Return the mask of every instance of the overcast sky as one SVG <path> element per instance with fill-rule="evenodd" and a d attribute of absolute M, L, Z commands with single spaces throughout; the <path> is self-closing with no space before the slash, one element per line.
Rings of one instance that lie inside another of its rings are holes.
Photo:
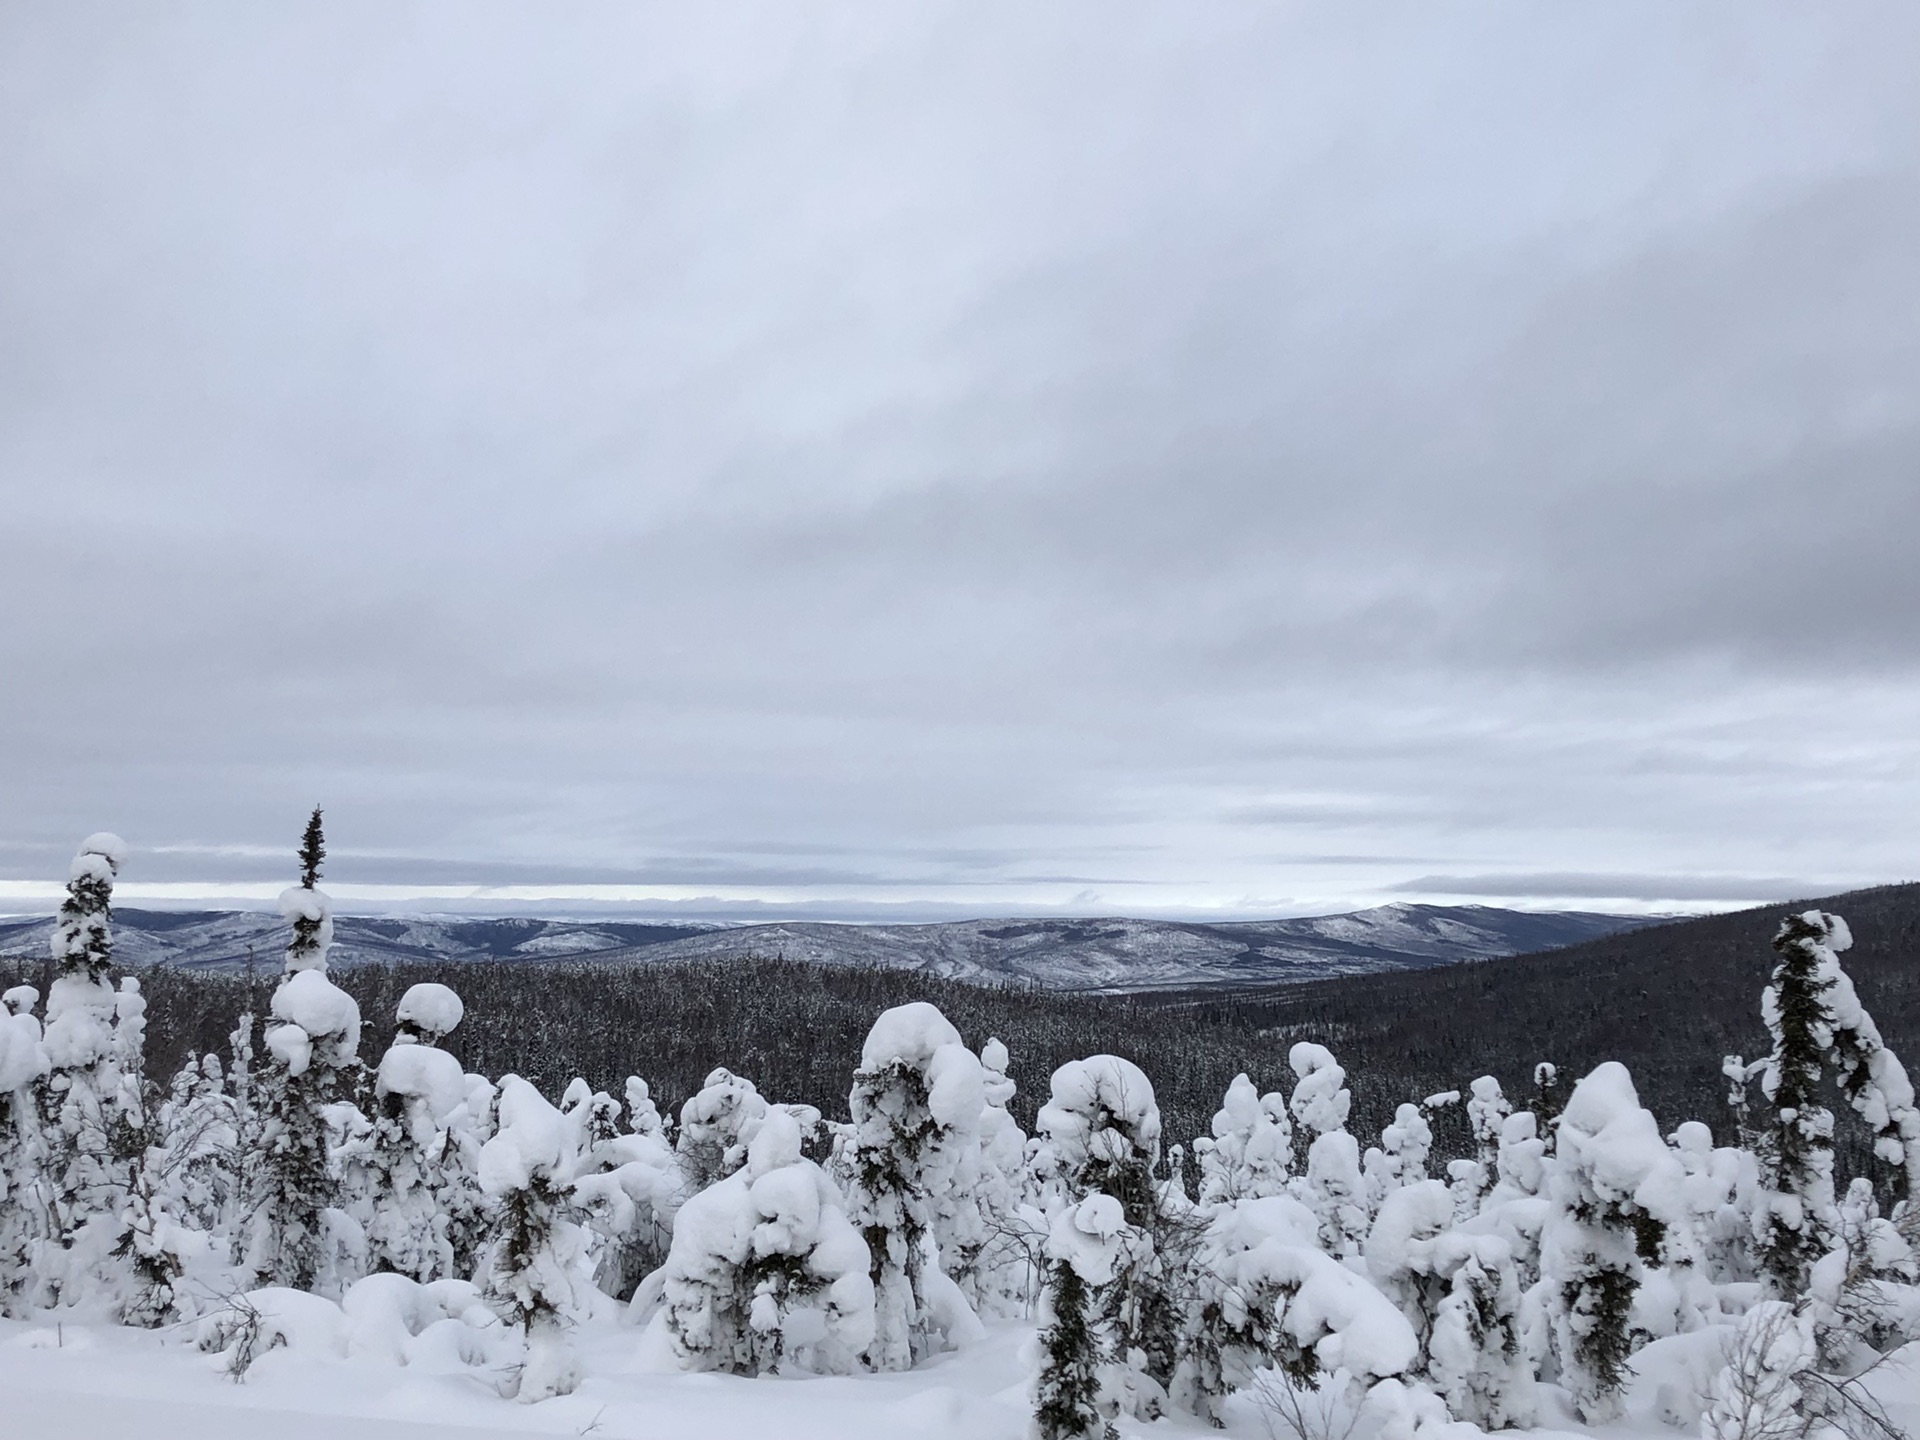
<path fill-rule="evenodd" d="M 0 908 L 47 904 L 80 836 L 111 827 L 130 841 L 123 898 L 262 897 L 287 881 L 306 809 L 326 805 L 334 888 L 358 903 L 454 904 L 478 886 L 505 908 L 625 899 L 662 914 L 1303 913 L 1403 899 L 1666 909 L 1811 894 L 1920 873 L 1920 8 L 1741 4 L 1445 5 L 5 5 L 0 23 Z"/>

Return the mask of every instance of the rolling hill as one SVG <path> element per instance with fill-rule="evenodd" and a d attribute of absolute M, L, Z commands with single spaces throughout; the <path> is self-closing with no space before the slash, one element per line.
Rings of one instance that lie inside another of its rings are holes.
<path fill-rule="evenodd" d="M 1348 915 L 1212 924 L 1119 918 L 989 920 L 913 925 L 795 923 L 730 926 L 506 918 L 338 916 L 331 966 L 411 962 L 485 963 L 566 960 L 634 964 L 774 957 L 827 965 L 896 969 L 976 983 L 1013 983 L 1059 991 L 1168 989 L 1201 986 L 1256 986 L 1430 966 L 1544 950 L 1647 924 L 1645 919 L 1577 912 L 1533 913 L 1474 906 L 1391 905 Z M 116 959 L 128 966 L 170 965 L 201 970 L 244 971 L 251 957 L 264 974 L 277 968 L 287 932 L 279 916 L 255 912 L 155 912 L 128 908 L 115 911 Z M 28 960 L 44 957 L 52 920 L 0 921 L 0 956 Z"/>

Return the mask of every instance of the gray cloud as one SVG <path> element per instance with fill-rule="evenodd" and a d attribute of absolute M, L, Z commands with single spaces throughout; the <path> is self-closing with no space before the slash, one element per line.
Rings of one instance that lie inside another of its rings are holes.
<path fill-rule="evenodd" d="M 1848 882 L 1829 882 L 1736 876 L 1692 876 L 1564 873 L 1457 875 L 1428 875 L 1394 886 L 1401 893 L 1428 896 L 1478 896 L 1508 898 L 1566 898 L 1617 901 L 1696 903 L 1701 902 L 1777 902 L 1826 894 L 1848 888 Z"/>
<path fill-rule="evenodd" d="M 1406 16 L 992 10 L 512 13 L 356 6 L 99 17 L 68 6 L 0 16 L 11 79 L 0 93 L 0 787 L 6 876 L 57 875 L 65 846 L 103 823 L 125 830 L 149 879 L 251 880 L 272 862 L 218 848 L 285 846 L 317 799 L 356 878 L 755 886 L 836 902 L 1054 906 L 1110 887 L 1135 909 L 1299 910 L 1406 893 L 1410 874 L 1672 877 L 1630 895 L 1729 900 L 1699 876 L 1905 875 L 1920 836 L 1920 600 L 1910 548 L 1920 520 L 1920 110 L 1906 66 L 1920 23 L 1902 7 Z"/>

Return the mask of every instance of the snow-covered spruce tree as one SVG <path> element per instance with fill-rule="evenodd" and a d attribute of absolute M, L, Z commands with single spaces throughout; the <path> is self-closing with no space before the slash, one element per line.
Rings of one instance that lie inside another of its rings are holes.
<path fill-rule="evenodd" d="M 1244 1072 L 1235 1076 L 1210 1124 L 1211 1135 L 1194 1141 L 1194 1149 L 1200 1172 L 1199 1200 L 1204 1205 L 1284 1193 L 1292 1161 L 1291 1134 L 1284 1097 L 1277 1092 L 1261 1096 Z"/>
<path fill-rule="evenodd" d="M 22 1308 L 30 1285 L 35 1247 L 47 1230 L 47 1189 L 44 1172 L 45 1153 L 40 1114 L 34 1091 L 50 1069 L 39 1022 L 32 1013 L 40 995 L 31 985 L 9 988 L 0 999 L 0 1315 L 12 1316 Z"/>
<path fill-rule="evenodd" d="M 396 1010 L 396 1036 L 377 1069 L 373 1117 L 363 1167 L 368 1183 L 367 1205 L 362 1220 L 367 1242 L 367 1266 L 370 1272 L 393 1271 L 423 1283 L 457 1277 L 447 1221 L 465 1198 L 449 1192 L 478 1184 L 472 1167 L 465 1164 L 450 1122 L 467 1099 L 467 1078 L 459 1062 L 438 1044 L 458 1026 L 464 1010 L 457 994 L 443 984 L 425 983 L 409 987 Z"/>
<path fill-rule="evenodd" d="M 483 1074 L 467 1073 L 465 1099 L 443 1126 L 440 1150 L 434 1158 L 438 1174 L 436 1195 L 451 1257 L 450 1274 L 458 1278 L 476 1274 L 493 1227 L 492 1204 L 478 1183 L 478 1162 L 482 1147 L 496 1131 L 498 1090 Z"/>
<path fill-rule="evenodd" d="M 115 1001 L 114 1058 L 119 1077 L 115 1106 L 115 1157 L 125 1169 L 125 1191 L 118 1217 L 118 1235 L 112 1254 L 131 1273 L 118 1312 L 123 1323 L 155 1329 L 178 1317 L 179 1287 L 188 1256 L 198 1250 L 203 1238 L 186 1228 L 167 1207 L 170 1160 L 144 1078 L 145 1000 L 136 977 L 122 977 Z"/>
<path fill-rule="evenodd" d="M 1040 1366 L 1036 1377 L 1034 1400 L 1034 1433 L 1037 1440 L 1086 1440 L 1118 1433 L 1109 1426 L 1100 1403 L 1100 1343 L 1091 1330 L 1088 1288 L 1076 1267 L 1050 1256 L 1049 1281 L 1043 1293 L 1039 1321 Z"/>
<path fill-rule="evenodd" d="M 1219 1207 L 1207 1227 L 1198 1270 L 1208 1281 L 1192 1293 L 1185 1331 L 1187 1349 L 1175 1389 L 1176 1400 L 1187 1409 L 1218 1424 L 1223 1399 L 1265 1371 L 1290 1386 L 1310 1389 L 1322 1383 L 1328 1372 L 1344 1369 L 1359 1388 L 1408 1373 L 1419 1360 L 1419 1346 L 1412 1327 L 1391 1301 L 1366 1279 L 1319 1249 L 1319 1221 L 1306 1206 L 1289 1196 L 1246 1199 Z"/>
<path fill-rule="evenodd" d="M 229 1169 L 232 1191 L 223 1213 L 230 1263 L 237 1267 L 244 1266 L 252 1240 L 252 1217 L 262 1169 L 264 1119 L 260 1104 L 262 1098 L 257 1080 L 254 1038 L 258 1019 L 250 1009 L 238 1015 L 235 1027 L 228 1035 L 231 1063 L 227 1069 L 225 1089 L 232 1102 L 233 1142 Z"/>
<path fill-rule="evenodd" d="M 676 1212 L 684 1200 L 676 1158 L 645 1080 L 629 1076 L 625 1085 L 627 1123 L 624 1131 L 599 1142 L 585 1158 L 572 1195 L 594 1240 L 590 1248 L 596 1256 L 594 1282 L 605 1294 L 623 1300 L 635 1296 L 639 1283 L 665 1263 Z"/>
<path fill-rule="evenodd" d="M 1500 1236 L 1458 1229 L 1456 1198 L 1439 1180 L 1418 1180 L 1387 1193 L 1366 1243 L 1367 1271 L 1381 1291 L 1396 1304 L 1419 1341 L 1419 1355 L 1407 1373 L 1428 1379 L 1446 1397 L 1454 1417 L 1496 1427 L 1522 1422 L 1532 1414 L 1531 1374 L 1521 1344 L 1519 1273 L 1508 1241 Z"/>
<path fill-rule="evenodd" d="M 1364 1244 L 1366 1271 L 1378 1289 L 1398 1307 L 1414 1331 L 1423 1355 L 1440 1304 L 1450 1291 L 1451 1267 L 1446 1239 L 1454 1223 L 1454 1203 L 1447 1186 L 1438 1180 L 1422 1179 L 1387 1191 Z"/>
<path fill-rule="evenodd" d="M 488 1253 L 484 1292 L 497 1314 L 523 1332 L 527 1348 L 515 1395 L 528 1403 L 570 1393 L 579 1383 L 581 1369 L 570 1340 L 571 1318 L 581 1299 L 574 1280 L 580 1252 L 578 1228 L 564 1217 L 566 1197 L 577 1160 L 575 1126 L 526 1080 L 510 1074 L 499 1081 L 498 1130 L 480 1151 L 478 1182 L 496 1206 L 495 1232 Z"/>
<path fill-rule="evenodd" d="M 1496 1427 L 1520 1423 L 1532 1414 L 1531 1374 L 1521 1344 L 1519 1273 L 1508 1241 L 1500 1236 L 1457 1229 L 1458 1197 L 1440 1180 L 1419 1179 L 1389 1190 L 1383 1199 L 1364 1248 L 1368 1273 L 1380 1291 L 1394 1302 L 1418 1340 L 1418 1355 L 1406 1374 L 1427 1380 L 1445 1396 L 1454 1417 Z"/>
<path fill-rule="evenodd" d="M 43 1042 L 50 1065 L 42 1093 L 43 1173 L 47 1189 L 47 1243 L 40 1248 L 36 1270 L 41 1304 L 74 1303 L 92 1272 L 97 1278 L 117 1237 L 119 1213 L 126 1194 L 128 1137 L 121 1107 L 120 1066 L 115 1044 L 116 992 L 112 982 L 111 894 L 126 845 L 116 836 L 102 832 L 84 840 L 71 865 L 67 889 L 49 945 L 56 972 L 48 994 Z"/>
<path fill-rule="evenodd" d="M 1427 1181 L 1427 1161 L 1433 1145 L 1433 1132 L 1421 1107 L 1411 1103 L 1403 1103 L 1397 1107 L 1394 1120 L 1382 1128 L 1380 1145 L 1368 1149 L 1362 1166 L 1369 1214 L 1375 1214 L 1395 1190 Z"/>
<path fill-rule="evenodd" d="M 1871 1180 L 1856 1176 L 1839 1204 L 1835 1246 L 1811 1270 L 1809 1292 L 1800 1308 L 1810 1323 L 1824 1371 L 1856 1374 L 1911 1337 L 1915 1329 L 1916 1280 L 1920 1280 L 1920 1264 L 1903 1230 L 1881 1215 Z"/>
<path fill-rule="evenodd" d="M 980 1049 L 985 1104 L 980 1116 L 975 1183 L 971 1198 L 978 1228 L 958 1240 L 948 1270 L 974 1308 L 1003 1316 L 1029 1315 L 1037 1298 L 1041 1256 L 1037 1247 L 1046 1234 L 1043 1216 L 1028 1204 L 1027 1137 L 1007 1108 L 1016 1093 L 1016 1084 L 1008 1074 L 1009 1055 L 1003 1042 L 993 1037 Z"/>
<path fill-rule="evenodd" d="M 1546 1154 L 1554 1154 L 1557 1125 L 1567 1099 L 1564 1082 L 1555 1064 L 1543 1061 L 1536 1064 L 1533 1071 L 1534 1093 L 1530 1108 L 1536 1119 L 1536 1132 L 1543 1142 Z"/>
<path fill-rule="evenodd" d="M 1101 1414 L 1111 1415 L 1126 1396 L 1143 1417 L 1158 1412 L 1178 1360 L 1181 1305 L 1154 1238 L 1163 1225 L 1153 1168 L 1159 1155 L 1161 1124 L 1151 1084 L 1137 1066 L 1119 1057 L 1101 1055 L 1063 1065 L 1052 1076 L 1050 1100 L 1036 1116 L 1041 1141 L 1039 1163 L 1059 1188 L 1051 1209 L 1041 1336 L 1043 1363 L 1036 1392 L 1036 1415 L 1062 1409 L 1047 1398 L 1057 1392 L 1078 1395 L 1082 1370 L 1102 1376 Z"/>
<path fill-rule="evenodd" d="M 1504 1122 L 1513 1110 L 1495 1076 L 1477 1077 L 1471 1084 L 1465 1112 L 1475 1145 L 1475 1161 L 1480 1168 L 1479 1193 L 1483 1195 L 1499 1182 L 1498 1157 Z"/>
<path fill-rule="evenodd" d="M 855 1371 L 874 1334 L 874 1296 L 868 1249 L 842 1207 L 840 1193 L 819 1166 L 801 1155 L 801 1126 L 784 1107 L 769 1112 L 749 1145 L 746 1166 L 689 1199 L 677 1215 L 662 1288 L 662 1320 L 675 1358 L 684 1368 L 747 1375 L 801 1371 L 841 1374 Z"/>
<path fill-rule="evenodd" d="M 1773 943 L 1779 957 L 1761 1007 L 1773 1043 L 1760 1085 L 1774 1112 L 1761 1148 L 1769 1191 L 1755 1220 L 1759 1258 L 1775 1295 L 1790 1299 L 1803 1293 L 1811 1265 L 1831 1247 L 1837 1215 L 1833 1195 L 1832 1114 L 1815 1100 L 1825 1064 L 1833 1065 L 1842 1092 L 1875 1135 L 1875 1155 L 1899 1168 L 1906 1191 L 1920 1194 L 1920 1114 L 1906 1069 L 1886 1046 L 1837 959 L 1853 942 L 1843 919 L 1814 909 L 1785 918 Z"/>
<path fill-rule="evenodd" d="M 325 853 L 320 810 L 316 807 L 305 830 L 299 854 L 302 883 L 282 893 L 279 907 L 294 931 L 286 951 L 284 975 L 273 997 L 266 1044 L 275 1064 L 258 1078 L 259 1154 L 253 1179 L 247 1263 L 258 1282 L 312 1290 L 330 1260 L 326 1221 L 338 1198 L 337 1179 L 330 1160 L 327 1107 L 350 1097 L 357 1079 L 360 1018 L 357 1003 L 327 979 L 325 958 L 333 940 L 330 901 L 317 885 Z"/>
<path fill-rule="evenodd" d="M 1712 1285 L 1753 1281 L 1756 1275 L 1753 1251 L 1753 1215 L 1759 1188 L 1758 1162 L 1751 1151 L 1738 1146 L 1714 1147 L 1711 1129 L 1701 1122 L 1685 1122 L 1668 1138 L 1683 1169 L 1682 1203 L 1707 1280 Z"/>
<path fill-rule="evenodd" d="M 1775 1295 L 1790 1300 L 1804 1294 L 1811 1265 L 1830 1247 L 1835 1221 L 1831 1112 L 1816 1101 L 1824 1060 L 1831 1045 L 1830 1017 L 1823 993 L 1832 983 L 1827 967 L 1833 937 L 1825 914 L 1810 912 L 1784 921 L 1773 943 L 1779 957 L 1763 997 L 1762 1012 L 1774 1045 L 1760 1082 L 1776 1121 L 1766 1129 L 1761 1150 L 1767 1191 L 1754 1219 L 1758 1260 Z"/>
<path fill-rule="evenodd" d="M 1496 1184 L 1480 1199 L 1476 1213 L 1462 1228 L 1498 1236 L 1505 1244 L 1523 1304 L 1540 1278 L 1541 1237 L 1550 1212 L 1550 1202 L 1542 1195 L 1547 1183 L 1548 1162 L 1544 1143 L 1537 1134 L 1536 1118 L 1530 1111 L 1517 1111 L 1503 1118 L 1496 1151 Z M 1543 1293 L 1535 1292 L 1527 1315 L 1525 1356 L 1528 1360 L 1552 1362 Z M 1456 1202 L 1456 1224 L 1460 1213 Z"/>
<path fill-rule="evenodd" d="M 1055 1214 L 1047 1245 L 1048 1277 L 1040 1312 L 1040 1363 L 1033 1390 L 1035 1440 L 1081 1440 L 1118 1435 L 1111 1418 L 1118 1412 L 1119 1368 L 1114 1362 L 1115 1335 L 1100 1293 L 1113 1287 L 1117 1271 L 1147 1243 L 1145 1232 L 1127 1223 L 1122 1202 L 1111 1194 L 1096 1191 Z"/>
<path fill-rule="evenodd" d="M 871 1256 L 876 1331 L 865 1358 L 877 1370 L 905 1370 L 938 1348 L 940 1327 L 932 1294 L 942 1280 L 936 1222 L 951 1201 L 957 1168 L 977 1151 L 979 1121 L 985 1105 L 984 1078 L 980 1062 L 937 1008 L 924 1001 L 885 1010 L 870 1029 L 849 1097 L 852 1125 L 839 1160 L 845 1174 L 849 1217 L 861 1231 Z"/>
<path fill-rule="evenodd" d="M 692 1195 L 739 1169 L 745 1162 L 748 1144 L 769 1110 L 768 1105 L 751 1081 L 722 1068 L 714 1069 L 706 1078 L 702 1089 L 683 1104 L 675 1147 L 685 1195 Z"/>
<path fill-rule="evenodd" d="M 210 1236 L 225 1234 L 237 1203 L 236 1150 L 240 1143 L 234 1098 L 228 1091 L 225 1072 L 216 1053 L 203 1056 L 190 1055 L 173 1080 L 157 1114 L 158 1142 L 164 1155 L 161 1192 L 163 1208 L 185 1226 Z"/>
<path fill-rule="evenodd" d="M 624 1088 L 629 1132 L 636 1135 L 665 1137 L 665 1123 L 652 1096 L 647 1082 L 639 1076 L 629 1076 Z"/>
<path fill-rule="evenodd" d="M 198 1250 L 202 1237 L 181 1225 L 166 1213 L 156 1181 L 164 1181 L 164 1153 L 158 1144 L 147 1147 L 131 1169 L 127 1193 L 119 1216 L 120 1238 L 113 1253 L 131 1268 L 131 1284 L 118 1312 L 122 1323 L 156 1329 L 179 1317 L 181 1283 L 187 1258 Z"/>
<path fill-rule="evenodd" d="M 1551 1209 L 1543 1239 L 1542 1276 L 1561 1375 L 1583 1420 L 1600 1424 L 1618 1415 L 1628 1359 L 1634 1347 L 1630 1321 L 1645 1265 L 1658 1260 L 1668 1221 L 1678 1208 L 1683 1175 L 1650 1114 L 1642 1108 L 1626 1068 L 1606 1061 L 1577 1084 L 1559 1121 L 1557 1154 L 1550 1182 Z"/>
<path fill-rule="evenodd" d="M 1659 1250 L 1661 1265 L 1641 1292 L 1636 1309 L 1636 1325 L 1657 1339 L 1724 1322 L 1718 1283 L 1752 1280 L 1752 1213 L 1757 1184 L 1757 1165 L 1750 1153 L 1736 1149 L 1715 1150 L 1710 1129 L 1700 1122 L 1685 1122 L 1667 1139 L 1678 1177 L 1673 1195 L 1665 1202 L 1664 1231 Z"/>
<path fill-rule="evenodd" d="M 1357 1141 L 1344 1129 L 1351 1104 L 1344 1070 L 1324 1046 L 1302 1041 L 1291 1048 L 1288 1060 L 1298 1080 L 1290 1103 L 1296 1123 L 1315 1137 L 1309 1146 L 1306 1171 L 1295 1191 L 1320 1219 L 1322 1240 L 1328 1251 L 1343 1259 L 1358 1255 L 1368 1228 L 1368 1217 Z"/>
<path fill-rule="evenodd" d="M 1497 1235 L 1470 1235 L 1455 1230 L 1449 1240 L 1459 1248 L 1448 1295 L 1438 1305 L 1427 1340 L 1429 1380 L 1442 1395 L 1452 1416 L 1489 1430 L 1532 1424 L 1536 1417 L 1534 1377 L 1521 1338 L 1521 1290 L 1519 1273 L 1507 1241 Z"/>
<path fill-rule="evenodd" d="M 1515 1111 L 1502 1121 L 1496 1151 L 1496 1183 L 1488 1198 L 1487 1206 L 1497 1206 L 1514 1199 L 1527 1199 L 1538 1196 L 1545 1185 L 1548 1153 L 1546 1143 L 1540 1136 L 1537 1117 L 1532 1111 Z"/>

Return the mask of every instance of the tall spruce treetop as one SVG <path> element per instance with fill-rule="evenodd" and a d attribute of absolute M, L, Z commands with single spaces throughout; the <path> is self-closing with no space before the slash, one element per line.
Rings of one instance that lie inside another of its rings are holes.
<path fill-rule="evenodd" d="M 301 884 L 283 892 L 280 898 L 281 914 L 291 922 L 293 934 L 286 951 L 285 970 L 288 976 L 311 970 L 324 972 L 333 932 L 329 899 L 317 886 L 326 852 L 322 824 L 322 809 L 316 805 L 306 825 L 297 857 L 300 863 Z"/>
<path fill-rule="evenodd" d="M 308 889 L 316 888 L 326 854 L 322 824 L 322 807 L 316 806 L 312 812 L 304 830 L 298 855 L 301 865 L 301 887 Z"/>

